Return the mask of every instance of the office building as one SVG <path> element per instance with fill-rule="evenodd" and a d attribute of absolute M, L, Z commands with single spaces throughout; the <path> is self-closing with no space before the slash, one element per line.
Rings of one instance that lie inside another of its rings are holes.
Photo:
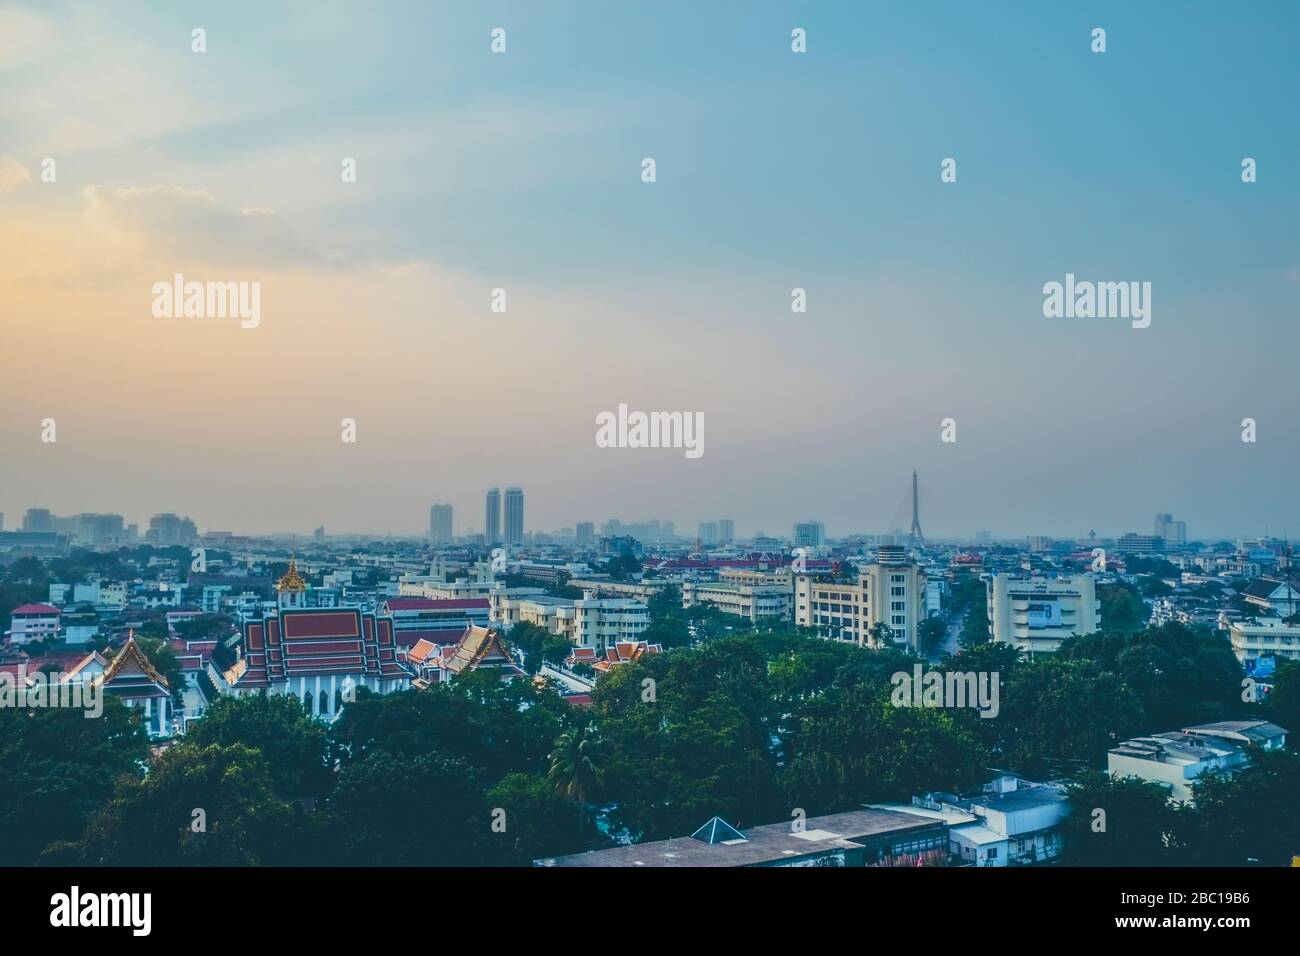
<path fill-rule="evenodd" d="M 1012 644 L 1025 653 L 1055 652 L 1069 636 L 1091 634 L 1101 628 L 1100 602 L 1096 598 L 1094 578 L 1086 574 L 1057 578 L 1013 576 L 1004 573 L 994 575 L 986 587 L 990 635 L 992 640 Z"/>
<path fill-rule="evenodd" d="M 926 575 L 920 567 L 906 558 L 905 549 L 900 546 L 881 546 L 876 561 L 862 568 L 855 583 L 831 582 L 810 574 L 796 574 L 794 589 L 794 612 L 796 625 L 813 628 L 820 636 L 853 642 L 863 646 L 876 644 L 872 632 L 876 625 L 887 625 L 895 642 L 903 644 L 915 653 L 920 653 L 918 625 L 925 617 Z"/>
<path fill-rule="evenodd" d="M 576 525 L 575 534 L 576 544 L 579 546 L 589 546 L 595 544 L 595 528 L 593 522 L 580 522 Z"/>
<path fill-rule="evenodd" d="M 517 487 L 506 488 L 505 497 L 505 544 L 513 546 L 521 544 L 524 539 L 524 494 L 521 488 Z"/>
<path fill-rule="evenodd" d="M 451 504 L 434 504 L 430 510 L 429 536 L 432 544 L 446 544 L 451 542 L 453 538 L 453 509 Z"/>
<path fill-rule="evenodd" d="M 803 522 L 794 525 L 792 533 L 792 543 L 794 547 L 818 547 L 825 544 L 825 531 L 823 522 Z"/>
<path fill-rule="evenodd" d="M 1165 513 L 1156 515 L 1154 526 L 1154 536 L 1161 539 L 1168 548 L 1176 549 L 1185 546 L 1187 542 L 1186 524 L 1182 521 L 1175 521 L 1171 514 Z"/>
<path fill-rule="evenodd" d="M 485 543 L 489 546 L 501 543 L 501 496 L 499 488 L 494 487 L 488 490 L 486 497 L 485 536 Z"/>

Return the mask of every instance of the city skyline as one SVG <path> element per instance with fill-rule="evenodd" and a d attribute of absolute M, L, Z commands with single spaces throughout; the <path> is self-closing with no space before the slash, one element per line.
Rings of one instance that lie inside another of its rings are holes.
<path fill-rule="evenodd" d="M 1287 480 L 1300 462 L 1291 358 L 1300 258 L 1293 231 L 1300 191 L 1287 172 L 1300 135 L 1283 117 L 1300 68 L 1286 46 L 1300 13 L 1280 3 L 1244 19 L 1202 4 L 1170 12 L 1108 4 L 1088 13 L 1028 6 L 1008 22 L 956 7 L 935 18 L 900 9 L 797 12 L 810 52 L 790 54 L 791 11 L 763 5 L 739 21 L 727 10 L 675 5 L 565 17 L 515 4 L 484 12 L 395 3 L 360 21 L 344 5 L 315 5 L 310 18 L 236 3 L 203 14 L 207 51 L 191 52 L 192 10 L 16 5 L 0 10 L 0 69 L 29 95 L 0 103 L 0 288 L 12 361 L 0 386 L 0 510 L 186 510 L 205 526 L 404 533 L 421 527 L 431 485 L 468 515 L 488 476 L 507 476 L 530 490 L 529 524 L 550 528 L 612 514 L 670 514 L 685 528 L 726 509 L 740 528 L 776 532 L 816 509 L 831 530 L 888 527 L 907 471 L 921 470 L 928 533 L 1064 534 L 1144 529 L 1157 508 L 1191 516 L 1203 536 L 1286 534 L 1300 527 Z M 1044 317 L 1043 284 L 1073 277 L 1151 282 L 1152 324 Z M 597 416 L 621 406 L 692 411 L 708 420 L 707 454 L 596 445 Z M 204 281 L 261 282 L 259 325 L 155 316 L 152 286 L 180 274 Z M 500 20 L 511 30 L 508 54 L 491 56 L 487 36 Z M 1088 49 L 1094 19 L 1110 30 L 1104 57 Z M 1258 160 L 1258 182 L 1240 181 L 1245 156 Z M 939 180 L 944 157 L 957 158 L 956 182 Z M 653 185 L 639 178 L 645 156 L 659 164 Z M 807 313 L 791 313 L 794 288 L 806 290 Z M 1245 418 L 1259 423 L 1256 443 L 1240 440 Z M 492 312 L 493 290 L 508 292 L 508 310 Z M 41 441 L 45 420 L 57 421 L 58 442 Z M 356 182 L 340 181 L 344 160 L 356 161 Z M 1206 371 L 1229 373 L 1218 392 Z"/>

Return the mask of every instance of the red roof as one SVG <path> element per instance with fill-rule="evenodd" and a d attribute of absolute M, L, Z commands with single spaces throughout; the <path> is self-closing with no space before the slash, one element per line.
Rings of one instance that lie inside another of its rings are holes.
<path fill-rule="evenodd" d="M 29 604 L 25 604 L 13 610 L 10 614 L 40 614 L 44 615 L 53 614 L 57 615 L 61 614 L 60 609 L 47 604 L 40 604 L 33 603 Z"/>
<path fill-rule="evenodd" d="M 486 599 L 433 599 L 421 597 L 402 597 L 389 599 L 385 602 L 390 611 L 431 610 L 485 609 L 490 608 L 490 602 Z"/>

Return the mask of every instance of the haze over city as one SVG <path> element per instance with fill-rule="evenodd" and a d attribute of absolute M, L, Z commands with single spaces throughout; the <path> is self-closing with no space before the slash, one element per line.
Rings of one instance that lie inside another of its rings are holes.
<path fill-rule="evenodd" d="M 0 290 L 8 357 L 0 387 L 0 507 L 12 528 L 25 509 L 191 514 L 202 529 L 419 533 L 433 500 L 456 505 L 458 533 L 481 525 L 482 492 L 493 483 L 526 488 L 530 531 L 610 518 L 675 520 L 680 530 L 725 514 L 741 533 L 785 533 L 795 520 L 824 520 L 830 534 L 891 531 L 913 467 L 920 470 L 927 531 L 936 536 L 1119 533 L 1146 529 L 1157 510 L 1185 515 L 1196 538 L 1296 533 L 1295 304 L 1300 285 L 1295 123 L 1285 123 L 1298 77 L 1288 33 L 1265 21 L 1109 3 L 1086 13 L 1025 4 L 1011 20 L 955 7 L 933 16 L 899 8 L 800 11 L 817 56 L 791 57 L 785 8 L 660 4 L 642 9 L 486 4 L 481 9 L 389 3 L 359 19 L 338 3 L 278 7 L 233 2 L 204 13 L 211 46 L 197 59 L 187 45 L 193 12 L 150 6 L 10 5 L 0 11 L 0 74 L 17 95 L 0 103 Z M 1152 324 L 1043 317 L 1041 287 L 1068 274 L 1152 283 Z M 150 287 L 175 275 L 262 283 L 261 324 L 153 317 Z M 619 405 L 703 413 L 707 453 L 596 447 L 596 416 Z M 1073 41 L 1097 19 L 1119 38 L 1102 58 Z M 509 56 L 481 56 L 482 38 L 503 17 L 511 22 Z M 1241 157 L 1258 157 L 1258 182 L 1240 182 Z M 940 184 L 939 161 L 958 160 L 957 182 Z M 791 313 L 791 289 L 807 290 L 807 313 Z M 356 183 L 340 182 L 340 160 L 356 159 Z M 494 288 L 509 292 L 507 312 L 489 311 Z M 657 182 L 641 182 L 642 158 L 656 158 Z M 1245 417 L 1258 421 L 1258 442 L 1240 441 Z M 340 442 L 342 419 L 357 422 L 357 442 Z M 940 421 L 952 417 L 957 441 L 940 443 Z M 40 441 L 45 418 L 58 422 L 58 442 Z M 57 160 L 57 181 L 41 181 L 43 159 Z"/>

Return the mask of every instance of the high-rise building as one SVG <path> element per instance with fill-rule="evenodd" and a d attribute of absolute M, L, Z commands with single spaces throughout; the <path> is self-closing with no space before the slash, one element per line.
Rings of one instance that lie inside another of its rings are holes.
<path fill-rule="evenodd" d="M 1154 536 L 1161 538 L 1167 546 L 1178 547 L 1184 546 L 1187 541 L 1186 524 L 1182 521 L 1174 521 L 1172 514 L 1165 513 L 1156 515 L 1154 525 Z"/>
<path fill-rule="evenodd" d="M 55 530 L 53 516 L 49 510 L 32 508 L 27 510 L 23 520 L 22 530 L 27 531 L 39 532 Z"/>
<path fill-rule="evenodd" d="M 517 545 L 522 543 L 524 538 L 524 493 L 520 487 L 508 487 L 505 492 L 505 544 L 510 545 Z"/>
<path fill-rule="evenodd" d="M 451 543 L 453 536 L 453 509 L 451 504 L 435 503 L 430 510 L 429 535 L 432 543 L 437 544 Z"/>
<path fill-rule="evenodd" d="M 792 536 L 792 544 L 796 547 L 817 547 L 825 544 L 825 531 L 823 522 L 805 522 L 794 525 Z"/>
<path fill-rule="evenodd" d="M 499 488 L 494 487 L 488 490 L 486 497 L 485 544 L 490 545 L 501 543 L 501 497 Z"/>
<path fill-rule="evenodd" d="M 581 522 L 576 525 L 576 545 L 583 546 L 594 544 L 595 540 L 595 530 L 593 522 Z"/>
<path fill-rule="evenodd" d="M 150 526 L 145 539 L 151 544 L 163 546 L 188 545 L 198 537 L 197 528 L 193 521 L 187 517 L 181 518 L 172 513 L 164 513 L 152 516 Z"/>
<path fill-rule="evenodd" d="M 734 525 L 734 521 L 730 519 L 719 519 L 718 526 L 719 541 L 724 544 L 729 544 L 735 541 Z"/>
<path fill-rule="evenodd" d="M 701 544 L 705 546 L 711 546 L 719 543 L 719 527 L 717 522 L 701 522 L 698 527 L 698 538 Z"/>

